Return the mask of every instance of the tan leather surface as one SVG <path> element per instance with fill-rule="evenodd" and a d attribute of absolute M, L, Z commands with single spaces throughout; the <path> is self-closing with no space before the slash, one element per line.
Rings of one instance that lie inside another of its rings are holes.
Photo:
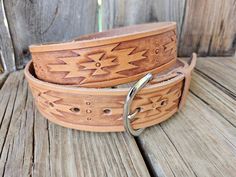
<path fill-rule="evenodd" d="M 184 105 L 189 89 L 191 77 L 191 73 L 196 63 L 196 55 L 195 53 L 189 63 L 177 59 L 176 48 L 176 24 L 172 22 L 165 22 L 161 23 L 157 23 L 138 25 L 114 29 L 107 31 L 83 36 L 73 41 L 64 43 L 37 45 L 30 46 L 30 50 L 32 55 L 32 61 L 25 67 L 25 75 L 27 79 L 37 106 L 40 112 L 51 121 L 66 127 L 82 130 L 104 132 L 124 131 L 123 118 L 123 113 L 124 101 L 132 84 L 142 78 L 145 74 L 150 73 L 154 74 L 154 78 L 135 96 L 131 106 L 131 112 L 139 111 L 132 122 L 132 127 L 135 129 L 148 127 L 161 122 L 169 118 L 175 113 Z"/>
<path fill-rule="evenodd" d="M 44 81 L 60 84 L 74 85 L 82 87 L 91 87 L 95 88 L 104 87 L 108 87 L 135 81 L 139 79 L 149 72 L 156 74 L 171 67 L 175 64 L 177 56 L 176 53 L 176 24 L 172 22 L 164 22 L 162 23 L 157 23 L 131 26 L 115 29 L 108 31 L 84 36 L 76 40 L 70 42 L 57 44 L 37 45 L 30 46 L 35 72 L 38 78 Z"/>
<path fill-rule="evenodd" d="M 37 106 L 39 110 L 45 117 L 54 122 L 63 126 L 80 130 L 106 132 L 117 131 L 123 131 L 124 129 L 122 117 L 124 101 L 129 89 L 130 88 L 104 88 L 100 89 L 94 88 L 85 88 L 55 84 L 42 81 L 35 77 L 33 65 L 31 61 L 25 68 L 25 75 L 28 81 L 34 97 Z M 140 128 L 152 126 L 165 120 L 171 117 L 185 101 L 189 87 L 191 72 L 196 62 L 196 55 L 194 54 L 189 64 L 178 59 L 175 65 L 156 75 L 150 83 L 137 94 L 133 102 L 131 110 L 135 112 L 136 108 L 142 110 L 136 115 L 136 119 L 132 123 L 133 128 Z"/>

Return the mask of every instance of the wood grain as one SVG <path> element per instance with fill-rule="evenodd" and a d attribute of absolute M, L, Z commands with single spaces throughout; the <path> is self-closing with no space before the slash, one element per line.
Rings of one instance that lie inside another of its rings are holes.
<path fill-rule="evenodd" d="M 219 88 L 214 82 L 209 82 L 209 79 L 204 77 L 197 71 L 193 73 L 193 75 L 191 85 L 191 92 L 199 98 L 201 99 L 213 109 L 220 114 L 228 121 L 232 124 L 236 126 L 236 100 L 230 95 L 224 92 L 224 89 Z"/>
<path fill-rule="evenodd" d="M 235 93 L 236 87 L 236 81 L 235 76 L 236 66 L 236 62 L 235 57 L 218 57 L 212 58 L 209 57 L 205 58 L 199 58 L 197 63 L 196 68 L 197 71 L 211 82 L 213 83 L 219 88 L 233 97 L 236 98 L 236 91 Z"/>
<path fill-rule="evenodd" d="M 9 76 L 0 93 L 0 176 L 47 176 L 107 176 L 149 176 L 149 173 L 134 139 L 134 138 L 122 133 L 92 133 L 76 131 L 58 126 L 46 121 L 35 108 L 32 96 L 28 88 L 22 72 L 15 72 Z"/>
<path fill-rule="evenodd" d="M 234 58 L 198 58 L 197 64 L 198 68 L 193 74 L 191 85 L 191 93 L 189 96 L 186 107 L 171 119 L 155 127 L 146 130 L 138 139 L 138 143 L 143 152 L 145 160 L 150 164 L 154 174 L 162 176 L 234 176 L 236 170 L 234 166 L 229 165 L 236 162 L 235 140 L 236 136 L 235 132 L 236 122 L 236 103 L 234 95 L 235 91 L 235 85 L 227 83 L 231 83 L 236 73 L 235 69 L 236 65 Z M 224 78 L 220 78 L 212 73 L 222 74 Z M 226 71 L 229 66 L 230 74 Z M 225 83 L 227 88 L 223 87 Z M 215 69 L 214 73 L 211 69 Z"/>
<path fill-rule="evenodd" d="M 236 25 L 235 21 L 236 11 L 236 5 L 234 0 L 191 0 L 187 1 L 183 0 L 157 0 L 153 1 L 123 0 L 119 1 L 111 0 L 103 1 L 102 7 L 103 25 L 103 29 L 108 29 L 120 26 L 124 26 L 139 23 L 159 21 L 176 21 L 178 25 L 179 46 L 179 50 L 178 52 L 179 56 L 190 56 L 193 51 L 198 53 L 198 55 L 205 56 L 225 56 L 234 55 L 236 47 L 235 43 L 236 37 Z"/>
<path fill-rule="evenodd" d="M 186 107 L 171 119 L 161 124 L 160 127 L 153 127 L 140 136 L 140 145 L 145 153 L 145 158 L 147 158 L 157 176 L 226 176 L 234 176 L 236 171 L 235 165 L 236 161 L 235 138 L 236 138 L 235 127 L 231 124 L 220 114 L 216 112 L 195 96 L 190 93 Z M 162 163 L 158 163 L 158 159 L 162 158 Z M 157 135 L 163 138 L 156 138 Z"/>
<path fill-rule="evenodd" d="M 180 38 L 179 47 L 179 52 L 181 56 L 186 56 L 191 55 L 192 51 L 196 51 L 200 56 L 231 56 L 235 54 L 236 44 L 235 42 L 236 38 L 236 25 L 235 21 L 236 11 L 236 4 L 234 0 L 190 0 L 186 2 L 186 9 L 183 21 L 183 25 Z"/>
<path fill-rule="evenodd" d="M 97 0 L 89 0 L 85 1 L 81 0 L 70 0 L 62 1 L 54 0 L 32 1 L 24 0 L 20 1 L 16 0 L 5 0 L 4 3 L 7 17 L 10 28 L 11 35 L 15 51 L 16 59 L 16 64 L 19 69 L 29 60 L 29 56 L 28 47 L 30 44 L 61 41 L 59 42 L 70 40 L 82 34 L 89 33 L 97 31 Z"/>
<path fill-rule="evenodd" d="M 14 54 L 13 47 L 11 39 L 11 34 L 10 36 L 9 30 L 8 23 L 6 18 L 5 11 L 3 3 L 3 0 L 1 0 L 0 3 L 0 41 L 0 70 L 4 70 L 5 73 L 8 72 L 14 71 L 16 69 L 15 64 L 15 59 Z M 2 73 L 1 71 L 0 74 Z"/>

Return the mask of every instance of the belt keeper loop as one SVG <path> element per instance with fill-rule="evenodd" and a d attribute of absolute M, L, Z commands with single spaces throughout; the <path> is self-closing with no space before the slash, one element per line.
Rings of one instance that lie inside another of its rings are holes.
<path fill-rule="evenodd" d="M 191 73 L 193 70 L 196 64 L 196 60 L 197 56 L 196 53 L 193 53 L 191 59 L 188 70 L 183 71 L 182 69 L 181 73 L 184 74 L 184 84 L 183 89 L 180 100 L 178 108 L 178 111 L 182 109 L 186 102 L 187 96 L 189 91 L 191 78 Z"/>

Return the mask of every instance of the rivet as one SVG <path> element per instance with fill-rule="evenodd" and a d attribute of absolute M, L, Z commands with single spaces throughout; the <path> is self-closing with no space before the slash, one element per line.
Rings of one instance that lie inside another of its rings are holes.
<path fill-rule="evenodd" d="M 86 105 L 91 105 L 91 102 L 86 102 Z"/>
<path fill-rule="evenodd" d="M 96 67 L 100 67 L 101 65 L 101 63 L 97 62 L 95 65 Z"/>
<path fill-rule="evenodd" d="M 157 54 L 159 53 L 159 49 L 157 48 L 155 51 L 156 55 Z"/>
<path fill-rule="evenodd" d="M 92 110 L 88 109 L 87 108 L 86 113 L 92 113 Z"/>
<path fill-rule="evenodd" d="M 88 116 L 87 120 L 91 120 L 90 116 L 89 118 Z"/>

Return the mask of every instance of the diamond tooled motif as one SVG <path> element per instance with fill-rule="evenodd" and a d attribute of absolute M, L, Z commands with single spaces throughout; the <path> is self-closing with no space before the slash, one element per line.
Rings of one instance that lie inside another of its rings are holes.
<path fill-rule="evenodd" d="M 64 116 L 62 112 L 61 111 L 68 113 L 71 113 L 71 108 L 73 108 L 73 105 L 71 105 L 63 104 L 59 103 L 62 99 L 58 97 L 50 95 L 48 90 L 44 90 L 36 88 L 34 88 L 33 90 L 32 88 L 35 99 L 35 100 L 38 105 L 43 108 L 46 113 L 53 115 Z"/>
<path fill-rule="evenodd" d="M 75 116 L 79 114 L 81 117 L 86 118 L 86 116 L 91 116 L 86 119 L 90 120 L 93 115 L 101 114 L 102 118 L 108 118 L 112 117 L 118 121 L 122 120 L 123 107 L 124 103 L 123 97 L 117 98 L 114 102 L 114 100 L 109 102 L 109 98 L 105 99 L 106 101 L 103 100 L 100 105 L 97 105 L 97 110 L 95 111 L 91 109 L 91 101 L 86 101 L 85 103 L 79 102 L 75 99 L 69 98 L 69 99 L 64 96 L 57 96 L 57 94 L 52 91 L 41 89 L 35 87 L 33 90 L 33 94 L 37 104 L 48 114 L 52 115 L 54 117 L 65 117 L 66 113 L 68 113 Z M 155 115 L 160 116 L 167 114 L 173 110 L 176 106 L 178 104 L 178 100 L 181 95 L 181 84 L 176 85 L 176 86 L 162 90 L 157 92 L 153 92 L 145 94 L 137 95 L 133 103 L 133 108 L 137 108 L 137 107 L 141 108 L 141 112 L 136 115 L 136 119 L 137 118 L 142 115 L 145 119 L 151 117 Z M 102 112 L 106 109 L 110 110 L 110 114 L 105 114 Z"/>
<path fill-rule="evenodd" d="M 106 70 L 106 68 L 107 68 L 118 65 L 118 62 L 115 62 L 116 57 L 106 58 L 104 56 L 105 53 L 103 53 L 105 52 L 96 54 L 88 55 L 88 58 L 93 60 L 85 63 L 79 63 L 81 64 L 79 65 L 84 67 L 83 70 L 93 70 L 95 71 L 91 74 L 94 76 L 98 75 L 109 74 L 109 70 Z M 105 59 L 102 58 L 104 57 Z"/>
<path fill-rule="evenodd" d="M 65 78 L 83 77 L 82 83 L 91 82 L 95 80 L 97 76 L 106 75 L 107 79 L 120 78 L 127 77 L 120 72 L 127 70 L 133 69 L 139 67 L 131 62 L 142 60 L 147 57 L 143 55 L 148 51 L 144 50 L 138 52 L 134 52 L 136 47 L 121 49 L 116 49 L 119 44 L 113 44 L 101 47 L 94 51 L 89 52 L 81 50 L 73 50 L 78 56 L 59 58 L 57 58 L 65 63 L 61 64 L 52 64 L 48 65 L 49 71 L 54 72 L 68 72 L 65 76 Z"/>

